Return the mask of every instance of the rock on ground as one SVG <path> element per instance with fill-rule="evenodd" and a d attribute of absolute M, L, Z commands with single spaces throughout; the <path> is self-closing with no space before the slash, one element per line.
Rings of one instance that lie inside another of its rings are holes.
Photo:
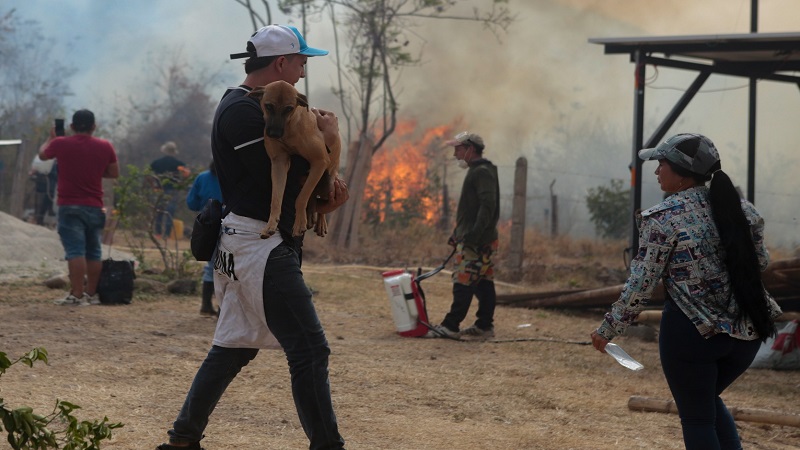
<path fill-rule="evenodd" d="M 20 220 L 4 212 L 0 212 L 0 227 L 3 231 L 0 235 L 0 247 L 1 251 L 0 264 L 0 281 L 6 281 L 23 278 L 51 278 L 67 274 L 67 266 L 62 245 L 56 231 Z M 124 260 L 136 260 L 132 255 L 103 245 L 103 257 Z"/>

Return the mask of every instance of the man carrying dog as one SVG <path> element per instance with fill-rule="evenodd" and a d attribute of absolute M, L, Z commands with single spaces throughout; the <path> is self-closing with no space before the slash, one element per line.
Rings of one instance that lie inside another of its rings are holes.
<path fill-rule="evenodd" d="M 102 178 L 118 178 L 119 167 L 115 150 L 109 141 L 93 137 L 96 127 L 94 114 L 86 108 L 74 113 L 70 127 L 74 134 L 70 136 L 56 137 L 54 128 L 49 138 L 39 149 L 39 159 L 44 161 L 56 158 L 58 166 L 57 185 L 58 233 L 65 251 L 71 288 L 66 298 L 55 300 L 56 304 L 68 306 L 84 306 L 101 303 L 96 291 L 102 269 L 102 258 L 101 236 L 106 220 L 103 198 Z"/>
<path fill-rule="evenodd" d="M 232 59 L 245 58 L 246 78 L 242 84 L 225 92 L 215 114 L 212 131 L 212 151 L 223 196 L 231 210 L 224 220 L 215 265 L 214 281 L 220 312 L 212 347 L 197 373 L 182 408 L 169 433 L 169 443 L 160 445 L 158 450 L 198 449 L 210 415 L 227 387 L 241 369 L 253 359 L 260 349 L 282 347 L 289 365 L 293 397 L 301 424 L 310 442 L 310 449 L 343 449 L 345 443 L 339 432 L 331 398 L 328 374 L 329 346 L 300 269 L 302 236 L 293 238 L 292 231 L 295 215 L 305 213 L 293 209 L 309 164 L 300 157 L 292 157 L 279 224 L 279 232 L 266 239 L 261 239 L 260 232 L 268 219 L 271 194 L 270 161 L 264 147 L 264 119 L 258 101 L 246 95 L 256 87 L 282 80 L 294 85 L 305 76 L 305 65 L 309 57 L 327 55 L 327 51 L 308 47 L 297 29 L 291 26 L 271 25 L 260 29 L 249 38 L 246 53 L 230 55 Z M 330 112 L 314 110 L 326 144 L 331 145 L 339 139 L 337 118 Z M 318 203 L 317 212 L 330 213 L 348 199 L 346 184 L 337 178 L 328 201 Z"/>
<path fill-rule="evenodd" d="M 456 228 L 447 243 L 455 247 L 455 265 L 452 277 L 453 283 L 453 302 L 442 323 L 433 327 L 424 337 L 433 337 L 486 339 L 494 336 L 493 320 L 496 302 L 492 256 L 498 249 L 499 191 L 497 167 L 483 157 L 484 141 L 478 134 L 462 132 L 446 143 L 454 148 L 454 155 L 460 167 L 468 170 L 464 180 L 456 214 Z M 472 326 L 459 331 L 460 324 L 467 315 L 473 296 L 478 298 L 477 319 Z"/>

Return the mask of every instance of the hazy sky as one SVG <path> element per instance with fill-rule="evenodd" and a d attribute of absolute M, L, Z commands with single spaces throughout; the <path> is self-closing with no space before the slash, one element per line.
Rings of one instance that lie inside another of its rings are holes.
<path fill-rule="evenodd" d="M 519 16 L 507 34 L 498 38 L 475 24 L 463 21 L 422 21 L 408 33 L 423 53 L 421 66 L 403 69 L 398 88 L 401 118 L 417 120 L 420 128 L 455 123 L 482 135 L 487 143 L 487 156 L 499 165 L 504 179 L 512 179 L 514 162 L 520 155 L 529 158 L 529 195 L 539 199 L 529 204 L 529 214 L 542 219 L 550 184 L 554 180 L 568 231 L 588 235 L 593 227 L 584 220 L 568 220 L 585 214 L 583 199 L 587 188 L 607 183 L 611 178 L 628 179 L 633 111 L 633 66 L 626 56 L 604 56 L 602 46 L 587 43 L 590 37 L 612 37 L 748 33 L 751 0 L 510 0 L 510 6 Z M 135 95 L 143 89 L 149 60 L 180 52 L 186 60 L 220 73 L 219 94 L 225 85 L 238 84 L 243 77 L 241 61 L 229 61 L 228 54 L 242 51 L 253 27 L 243 7 L 231 0 L 0 0 L 0 11 L 16 8 L 20 17 L 39 21 L 43 35 L 64 43 L 55 50 L 80 69 L 71 83 L 75 96 L 67 101 L 69 110 L 87 106 L 101 115 L 115 97 Z M 795 117 L 800 108 L 800 92 L 796 86 L 769 82 L 759 83 L 756 203 L 767 219 L 774 243 L 797 244 L 800 179 L 790 171 L 798 164 L 796 147 L 800 132 Z M 720 149 L 724 167 L 742 187 L 746 182 L 747 81 L 741 78 L 712 76 L 669 134 L 685 131 L 701 132 L 712 138 Z M 665 68 L 656 73 L 649 67 L 646 95 L 647 136 L 697 75 Z M 800 31 L 800 0 L 760 0 L 759 32 Z M 327 96 L 333 77 L 333 57 L 313 58 L 309 64 L 311 98 L 320 106 L 335 109 L 335 102 Z M 310 45 L 333 50 L 329 18 L 313 21 L 306 36 Z M 646 207 L 658 201 L 658 191 L 651 173 L 656 166 L 645 164 Z M 473 6 L 486 6 L 489 0 L 461 1 L 457 10 L 469 15 Z M 273 22 L 289 21 L 273 9 Z"/>

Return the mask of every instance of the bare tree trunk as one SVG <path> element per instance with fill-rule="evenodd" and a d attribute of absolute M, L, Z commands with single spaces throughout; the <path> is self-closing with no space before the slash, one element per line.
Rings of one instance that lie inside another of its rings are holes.
<path fill-rule="evenodd" d="M 33 158 L 29 154 L 28 147 L 25 141 L 22 141 L 17 148 L 16 157 L 12 179 L 12 185 L 9 210 L 9 214 L 17 218 L 22 218 L 24 210 L 25 188 L 28 181 L 28 169 Z"/>
<path fill-rule="evenodd" d="M 351 144 L 347 155 L 346 178 L 349 187 L 350 199 L 333 214 L 332 236 L 334 244 L 338 247 L 352 249 L 358 248 L 358 236 L 364 193 L 371 165 L 372 153 L 372 140 L 362 134 L 362 139 Z"/>

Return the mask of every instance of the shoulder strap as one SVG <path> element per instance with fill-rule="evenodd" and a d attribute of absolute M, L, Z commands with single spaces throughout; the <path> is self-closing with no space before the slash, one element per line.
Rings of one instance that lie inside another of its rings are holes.
<path fill-rule="evenodd" d="M 236 206 L 243 197 L 246 190 L 242 188 L 246 183 L 249 187 L 249 182 L 246 178 L 242 178 L 237 183 L 233 191 L 238 195 L 229 201 L 225 201 L 225 206 L 222 213 L 222 218 L 224 218 L 231 212 L 233 207 Z M 244 95 L 235 99 L 224 107 L 223 111 L 229 107 L 235 102 L 240 99 L 246 99 L 248 94 L 251 90 L 243 86 L 228 87 L 228 91 L 223 95 L 221 102 L 226 100 L 227 97 L 231 94 L 238 91 L 244 91 Z"/>

